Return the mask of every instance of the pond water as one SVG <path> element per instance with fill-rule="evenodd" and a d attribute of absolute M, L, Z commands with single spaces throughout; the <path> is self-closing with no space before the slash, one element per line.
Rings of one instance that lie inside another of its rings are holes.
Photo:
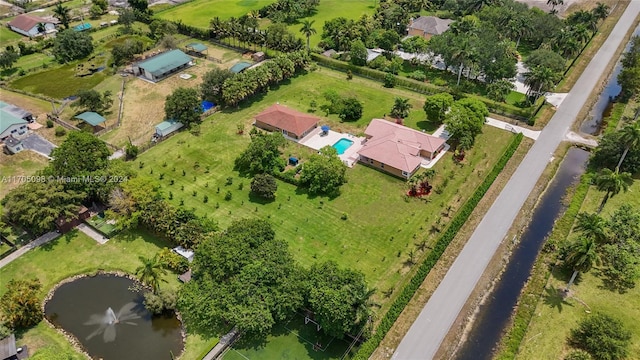
<path fill-rule="evenodd" d="M 182 352 L 183 344 L 180 321 L 174 316 L 153 316 L 144 308 L 142 291 L 135 291 L 137 283 L 130 279 L 113 275 L 98 275 L 93 277 L 84 277 L 62 285 L 55 290 L 52 297 L 45 305 L 45 317 L 55 326 L 61 328 L 75 337 L 87 353 L 94 359 L 113 360 L 171 360 L 173 355 L 177 356 Z"/>
<path fill-rule="evenodd" d="M 584 171 L 590 152 L 577 148 L 571 148 L 564 159 L 551 183 L 537 204 L 528 226 L 520 238 L 520 242 L 514 249 L 504 272 L 493 290 L 489 295 L 484 304 L 480 305 L 478 314 L 465 341 L 456 354 L 455 359 L 484 360 L 491 359 L 493 352 L 516 305 L 522 288 L 530 275 L 532 267 L 545 239 L 552 229 L 556 219 L 564 208 L 562 199 L 569 187 L 577 181 L 579 177 Z"/>

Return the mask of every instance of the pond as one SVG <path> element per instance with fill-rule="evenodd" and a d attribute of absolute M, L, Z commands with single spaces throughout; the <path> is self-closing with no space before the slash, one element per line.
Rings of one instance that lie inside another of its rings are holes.
<path fill-rule="evenodd" d="M 99 275 L 91 277 L 83 277 L 61 285 L 55 291 L 45 305 L 45 316 L 48 321 L 75 338 L 81 347 L 94 359 L 113 360 L 169 360 L 181 354 L 183 347 L 183 340 L 180 322 L 175 315 L 169 316 L 152 316 L 143 305 L 143 292 L 138 283 L 130 279 L 114 275 Z"/>

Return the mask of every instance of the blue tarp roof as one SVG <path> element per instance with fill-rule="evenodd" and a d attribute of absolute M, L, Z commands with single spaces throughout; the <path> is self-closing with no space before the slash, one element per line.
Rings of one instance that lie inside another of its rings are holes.
<path fill-rule="evenodd" d="M 79 114 L 74 117 L 80 119 L 93 126 L 97 126 L 102 123 L 103 123 L 107 120 L 106 119 L 100 115 L 94 112 L 86 112 Z"/>
<path fill-rule="evenodd" d="M 85 23 L 75 26 L 74 29 L 76 31 L 82 31 L 87 30 L 92 28 L 91 24 L 89 23 Z"/>

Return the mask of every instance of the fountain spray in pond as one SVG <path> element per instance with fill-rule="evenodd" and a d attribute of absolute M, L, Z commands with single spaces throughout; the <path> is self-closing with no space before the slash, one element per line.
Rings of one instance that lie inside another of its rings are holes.
<path fill-rule="evenodd" d="M 104 314 L 95 314 L 91 315 L 88 321 L 83 324 L 88 325 L 98 325 L 99 327 L 86 338 L 88 340 L 102 333 L 103 335 L 104 342 L 111 342 L 115 340 L 116 336 L 116 325 L 120 324 L 137 325 L 136 323 L 128 321 L 140 318 L 133 310 L 136 305 L 134 302 L 126 303 L 116 314 L 110 306 Z"/>

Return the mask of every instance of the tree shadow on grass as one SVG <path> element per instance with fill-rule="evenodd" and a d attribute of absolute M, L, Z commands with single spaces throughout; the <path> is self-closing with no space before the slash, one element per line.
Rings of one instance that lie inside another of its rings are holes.
<path fill-rule="evenodd" d="M 566 295 L 564 289 L 557 288 L 551 287 L 546 287 L 545 290 L 544 300 L 544 304 L 552 308 L 558 308 L 558 312 L 562 312 L 563 308 L 565 305 L 573 307 L 573 305 L 566 301 Z"/>
<path fill-rule="evenodd" d="M 39 246 L 39 248 L 43 249 L 45 251 L 50 251 L 54 250 L 61 240 L 64 240 L 67 244 L 70 243 L 73 238 L 77 236 L 78 232 L 78 230 L 77 229 L 73 229 L 67 233 L 57 238 Z"/>
<path fill-rule="evenodd" d="M 268 199 L 258 196 L 251 192 L 249 192 L 248 197 L 249 201 L 252 203 L 263 205 L 269 204 L 274 202 L 275 200 L 275 198 L 271 199 Z"/>

